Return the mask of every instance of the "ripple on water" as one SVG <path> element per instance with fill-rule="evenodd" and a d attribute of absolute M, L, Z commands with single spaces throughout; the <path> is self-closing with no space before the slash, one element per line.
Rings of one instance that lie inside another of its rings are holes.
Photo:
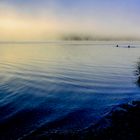
<path fill-rule="evenodd" d="M 16 49 L 20 55 L 13 56 L 10 60 L 11 54 L 8 58 L 0 55 L 0 128 L 3 134 L 0 138 L 5 139 L 9 136 L 14 139 L 21 138 L 35 132 L 39 134 L 44 131 L 46 132 L 59 130 L 66 131 L 83 129 L 95 123 L 114 106 L 119 104 L 139 97 L 139 89 L 135 83 L 136 78 L 133 72 L 135 71 L 135 63 L 138 59 L 139 55 L 139 48 L 126 50 L 125 48 L 112 48 L 105 46 L 101 47 L 94 45 L 72 46 L 68 47 L 67 45 L 49 46 L 43 46 L 39 46 L 34 48 L 34 46 L 26 46 L 24 50 L 17 46 Z M 5 46 L 5 51 L 8 55 L 10 48 Z M 15 53 L 14 50 L 10 54 Z M 34 53 L 30 53 L 31 49 Z"/>

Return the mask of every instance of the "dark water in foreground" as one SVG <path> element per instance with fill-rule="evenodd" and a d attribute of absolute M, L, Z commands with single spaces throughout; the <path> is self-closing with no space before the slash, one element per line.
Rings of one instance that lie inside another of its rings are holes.
<path fill-rule="evenodd" d="M 1 130 L 0 139 L 20 139 L 25 138 L 34 132 L 37 131 L 43 127 L 46 127 L 46 132 L 61 131 L 65 132 L 81 130 L 94 124 L 110 111 L 114 106 L 134 100 L 140 99 L 140 90 L 136 83 L 136 78 L 135 74 L 136 69 L 136 65 L 139 60 L 140 54 L 140 44 L 134 44 L 133 48 L 128 48 L 122 47 L 118 48 L 114 47 L 114 43 L 105 43 L 77 44 L 71 43 L 67 44 L 63 43 L 53 44 L 0 44 L 0 132 Z"/>

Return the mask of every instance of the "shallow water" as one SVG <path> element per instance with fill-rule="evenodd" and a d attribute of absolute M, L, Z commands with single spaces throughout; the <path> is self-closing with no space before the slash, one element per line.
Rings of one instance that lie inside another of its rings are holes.
<path fill-rule="evenodd" d="M 119 48 L 115 47 L 115 42 L 92 42 L 90 43 L 82 42 L 77 43 L 73 42 L 68 43 L 64 42 L 58 42 L 56 43 L 35 43 L 37 44 L 26 43 L 0 44 L 0 126 L 1 134 L 0 139 L 6 139 L 11 138 L 16 139 L 25 137 L 45 126 L 46 132 L 58 131 L 74 131 L 83 129 L 94 124 L 115 106 L 127 102 L 140 99 L 140 88 L 137 86 L 135 72 L 137 67 L 136 66 L 140 56 L 140 42 L 133 42 L 130 49 L 126 47 L 127 43 L 122 42 Z"/>

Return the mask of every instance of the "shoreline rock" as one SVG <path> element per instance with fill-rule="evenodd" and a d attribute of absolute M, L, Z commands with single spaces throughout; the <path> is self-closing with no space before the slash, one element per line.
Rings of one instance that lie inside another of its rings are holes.
<path fill-rule="evenodd" d="M 84 130 L 73 132 L 66 133 L 62 132 L 42 132 L 42 134 L 34 133 L 24 139 L 44 140 L 42 139 L 49 140 L 60 140 L 58 139 L 65 140 L 139 140 L 140 138 L 140 101 L 133 101 L 133 102 L 126 104 L 122 104 L 115 107 L 109 114 L 104 117 L 96 124 Z"/>

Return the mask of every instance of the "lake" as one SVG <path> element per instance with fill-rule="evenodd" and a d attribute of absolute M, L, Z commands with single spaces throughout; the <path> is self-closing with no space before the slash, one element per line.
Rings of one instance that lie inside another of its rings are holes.
<path fill-rule="evenodd" d="M 32 43 L 1 43 L 0 46 L 0 128 L 1 132 L 0 139 L 22 139 L 39 130 L 39 134 L 47 135 L 47 133 L 60 131 L 64 132 L 81 130 L 87 128 L 96 123 L 116 106 L 120 104 L 140 99 L 140 87 L 136 84 L 137 78 L 135 72 L 137 69 L 137 64 L 140 60 L 140 42 L 131 42 L 131 48 L 127 48 L 128 42 L 80 42 L 64 42 Z M 117 43 L 121 46 L 115 47 Z M 44 131 L 41 131 L 42 127 Z"/>

